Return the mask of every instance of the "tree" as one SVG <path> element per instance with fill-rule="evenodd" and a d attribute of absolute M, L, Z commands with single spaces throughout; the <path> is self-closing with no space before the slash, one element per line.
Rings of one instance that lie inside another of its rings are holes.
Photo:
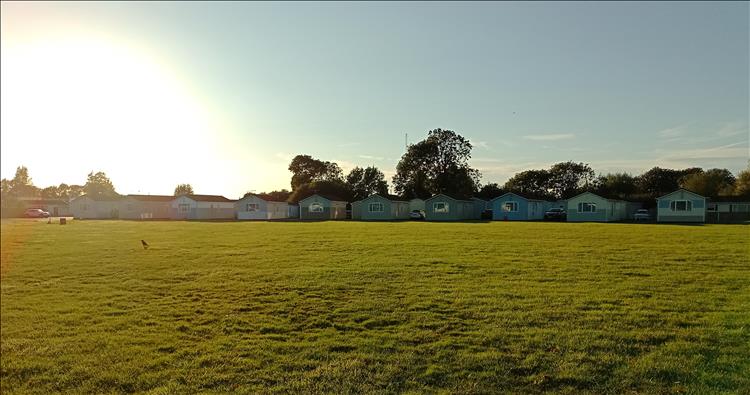
<path fill-rule="evenodd" d="M 652 198 L 655 198 L 671 192 L 675 190 L 679 187 L 679 180 L 683 175 L 680 171 L 669 169 L 664 169 L 659 167 L 655 167 L 637 177 L 637 183 L 639 187 L 639 191 L 647 195 Z"/>
<path fill-rule="evenodd" d="M 722 195 L 729 195 L 734 192 L 735 184 L 735 178 L 729 170 L 725 169 L 710 169 L 702 172 L 689 174 L 681 178 L 680 183 L 680 187 L 684 188 L 707 197 L 716 197 Z"/>
<path fill-rule="evenodd" d="M 92 172 L 88 174 L 86 183 L 83 187 L 84 192 L 88 195 L 96 195 L 113 197 L 118 195 L 116 192 L 112 183 L 105 173 L 100 171 L 96 173 Z"/>
<path fill-rule="evenodd" d="M 736 195 L 748 198 L 750 198 L 750 162 L 747 168 L 739 172 L 736 179 L 734 193 Z"/>
<path fill-rule="evenodd" d="M 9 198 L 30 197 L 34 197 L 39 196 L 39 189 L 33 185 L 31 177 L 29 175 L 28 169 L 24 166 L 19 166 L 16 170 L 14 178 L 10 180 L 9 189 Z"/>
<path fill-rule="evenodd" d="M 635 177 L 627 173 L 609 173 L 609 174 L 598 177 L 596 184 L 596 192 L 605 196 L 615 196 L 624 199 L 634 195 L 638 192 L 638 186 Z"/>
<path fill-rule="evenodd" d="M 489 200 L 493 199 L 504 194 L 506 192 L 496 183 L 489 183 L 481 187 L 476 196 L 482 199 Z"/>
<path fill-rule="evenodd" d="M 296 203 L 316 193 L 341 199 L 349 202 L 353 200 L 353 192 L 348 184 L 339 180 L 323 180 L 321 181 L 315 181 L 311 183 L 301 185 L 293 191 L 288 200 L 289 202 Z"/>
<path fill-rule="evenodd" d="M 174 196 L 187 195 L 194 194 L 193 187 L 189 184 L 178 184 L 175 189 L 174 192 Z"/>
<path fill-rule="evenodd" d="M 542 170 L 527 170 L 516 174 L 505 183 L 504 190 L 531 197 L 538 197 L 553 198 L 549 185 L 550 185 L 551 175 L 548 170 L 540 169 Z"/>
<path fill-rule="evenodd" d="M 287 201 L 292 193 L 289 190 L 283 189 L 281 190 L 276 190 L 269 192 L 256 193 L 252 192 L 248 192 L 243 195 L 243 198 L 251 195 L 255 195 L 267 200 L 274 201 Z"/>
<path fill-rule="evenodd" d="M 292 160 L 288 168 L 292 173 L 291 187 L 293 192 L 298 187 L 304 184 L 308 184 L 315 181 L 322 181 L 327 180 L 332 181 L 336 180 L 341 181 L 343 178 L 343 173 L 337 163 L 324 161 L 313 158 L 308 155 L 297 155 Z"/>
<path fill-rule="evenodd" d="M 353 193 L 353 200 L 361 200 L 374 193 L 377 193 L 383 195 L 387 195 L 388 191 L 388 186 L 383 173 L 375 167 L 368 167 L 366 168 L 354 167 L 346 177 L 346 181 Z"/>
<path fill-rule="evenodd" d="M 470 167 L 467 162 L 470 158 L 472 146 L 468 140 L 451 130 L 434 129 L 428 132 L 428 138 L 415 144 L 410 145 L 398 164 L 396 174 L 393 178 L 394 189 L 399 194 L 408 198 L 425 198 L 438 193 L 444 193 L 467 197 L 478 191 L 480 175 L 479 171 Z"/>
<path fill-rule="evenodd" d="M 595 173 L 588 164 L 571 162 L 573 161 L 571 161 L 554 164 L 549 171 L 549 189 L 554 197 L 561 199 L 566 199 L 572 197 L 581 191 L 594 186 Z"/>

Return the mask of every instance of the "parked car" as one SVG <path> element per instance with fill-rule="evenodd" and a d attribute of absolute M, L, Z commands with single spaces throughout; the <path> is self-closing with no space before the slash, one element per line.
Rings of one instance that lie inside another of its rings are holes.
<path fill-rule="evenodd" d="M 648 221 L 651 219 L 650 215 L 649 210 L 645 209 L 637 209 L 634 215 L 634 220 L 637 221 Z"/>
<path fill-rule="evenodd" d="M 412 210 L 409 215 L 410 219 L 415 220 L 423 220 L 425 219 L 425 215 L 424 211 L 420 210 Z"/>
<path fill-rule="evenodd" d="M 35 208 L 31 208 L 33 209 L 27 209 L 24 214 L 26 217 L 33 218 L 46 218 L 50 217 L 50 213 L 41 209 Z"/>
<path fill-rule="evenodd" d="M 547 220 L 559 220 L 563 221 L 567 219 L 567 215 L 566 211 L 562 208 L 552 208 L 550 209 L 544 213 L 544 219 Z"/>
<path fill-rule="evenodd" d="M 491 209 L 487 209 L 481 212 L 480 219 L 487 220 L 491 220 L 493 217 L 493 210 Z"/>

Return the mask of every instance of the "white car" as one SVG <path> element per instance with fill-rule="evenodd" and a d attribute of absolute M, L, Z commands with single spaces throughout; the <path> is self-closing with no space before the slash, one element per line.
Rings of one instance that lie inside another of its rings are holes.
<path fill-rule="evenodd" d="M 639 209 L 635 212 L 634 216 L 634 220 L 637 221 L 647 221 L 651 220 L 649 210 L 645 209 Z"/>
<path fill-rule="evenodd" d="M 409 215 L 410 219 L 415 220 L 421 220 L 425 219 L 425 213 L 421 210 L 412 210 Z"/>
<path fill-rule="evenodd" d="M 25 216 L 31 218 L 46 218 L 50 217 L 50 213 L 41 209 L 35 208 L 31 208 L 33 209 L 27 209 L 24 213 Z"/>

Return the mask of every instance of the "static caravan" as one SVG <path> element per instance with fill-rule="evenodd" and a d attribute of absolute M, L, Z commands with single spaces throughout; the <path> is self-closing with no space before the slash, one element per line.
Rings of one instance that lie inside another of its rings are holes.
<path fill-rule="evenodd" d="M 750 200 L 746 200 L 742 201 L 740 197 L 720 197 L 710 199 L 707 204 L 706 215 L 706 222 L 715 223 L 735 223 L 750 222 Z"/>
<path fill-rule="evenodd" d="M 493 220 L 543 220 L 545 211 L 552 207 L 554 203 L 538 199 L 530 199 L 515 193 L 510 192 L 495 198 L 490 201 L 490 206 L 493 212 Z"/>
<path fill-rule="evenodd" d="M 657 198 L 657 222 L 694 222 L 703 223 L 706 219 L 706 198 L 693 192 L 683 189 L 679 189 L 673 192 Z"/>
<path fill-rule="evenodd" d="M 235 201 L 219 195 L 201 195 L 191 194 L 176 197 L 172 200 L 170 210 L 172 219 L 178 219 L 203 220 L 226 219 L 235 219 Z"/>
<path fill-rule="evenodd" d="M 128 219 L 167 219 L 171 218 L 171 203 L 176 197 L 169 195 L 127 195 L 120 203 L 119 213 L 121 218 Z"/>
<path fill-rule="evenodd" d="M 276 200 L 264 195 L 249 194 L 236 202 L 235 205 L 237 219 L 244 220 L 268 220 L 293 218 L 292 215 L 297 213 L 290 209 L 290 204 L 285 201 Z"/>
<path fill-rule="evenodd" d="M 473 197 L 470 199 L 474 204 L 473 220 L 474 219 L 481 219 L 481 216 L 484 211 L 490 208 L 489 203 L 489 202 L 485 200 L 480 198 Z"/>
<path fill-rule="evenodd" d="M 609 199 L 590 192 L 585 192 L 567 200 L 567 222 L 604 222 L 621 221 L 627 219 L 628 202 L 617 199 Z"/>
<path fill-rule="evenodd" d="M 317 194 L 314 194 L 299 201 L 300 219 L 305 220 L 330 220 L 328 219 L 341 220 L 346 219 L 346 211 L 347 201 L 334 196 Z"/>
<path fill-rule="evenodd" d="M 23 198 L 18 198 L 20 204 L 21 202 L 21 209 L 23 210 L 37 208 L 49 212 L 51 216 L 56 217 L 72 216 L 69 203 L 59 199 Z"/>
<path fill-rule="evenodd" d="M 84 219 L 112 219 L 119 218 L 119 210 L 121 197 L 117 197 L 97 195 L 81 195 L 70 201 L 70 210 L 75 218 Z"/>
<path fill-rule="evenodd" d="M 474 219 L 474 202 L 471 200 L 463 199 L 456 196 L 451 196 L 441 193 L 430 198 L 425 201 L 426 213 L 426 220 L 431 221 L 458 221 Z"/>
<path fill-rule="evenodd" d="M 409 219 L 410 206 L 409 201 L 403 200 L 395 196 L 386 196 L 378 194 L 373 194 L 364 199 L 352 203 L 352 219 L 363 220 L 404 220 Z"/>

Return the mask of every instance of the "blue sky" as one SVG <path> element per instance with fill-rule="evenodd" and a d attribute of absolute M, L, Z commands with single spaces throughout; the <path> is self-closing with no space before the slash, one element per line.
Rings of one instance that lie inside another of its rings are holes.
<path fill-rule="evenodd" d="M 200 192 L 236 197 L 249 190 L 258 191 L 289 187 L 288 161 L 298 153 L 338 162 L 345 168 L 375 164 L 390 177 L 404 149 L 404 134 L 414 143 L 436 127 L 455 130 L 474 142 L 472 165 L 483 171 L 483 181 L 502 183 L 516 172 L 567 160 L 588 162 L 599 172 L 622 171 L 638 173 L 652 167 L 725 167 L 736 172 L 748 166 L 749 15 L 747 2 L 583 3 L 112 3 L 2 3 L 2 177 L 12 177 L 16 165 L 27 165 L 37 185 L 83 182 L 89 170 L 106 170 L 121 193 L 170 193 L 176 183 L 189 182 Z M 50 160 L 60 149 L 35 147 L 25 143 L 33 136 L 75 150 L 64 162 Z M 43 105 L 38 97 L 57 97 Z M 52 81 L 41 85 L 39 74 Z"/>

